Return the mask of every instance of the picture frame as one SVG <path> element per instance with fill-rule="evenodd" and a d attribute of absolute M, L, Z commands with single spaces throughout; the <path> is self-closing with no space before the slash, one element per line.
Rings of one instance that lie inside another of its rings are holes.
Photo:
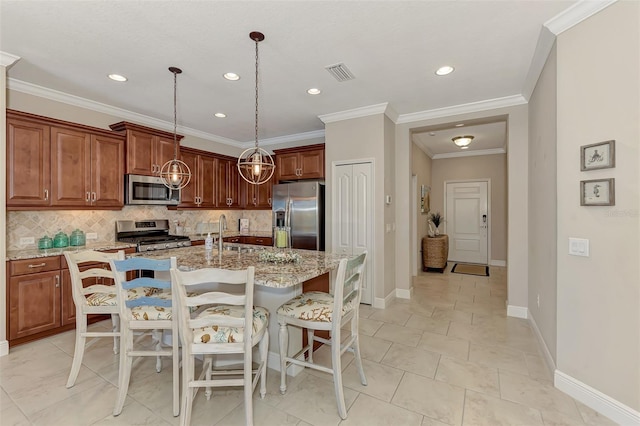
<path fill-rule="evenodd" d="M 606 178 L 604 179 L 597 179 L 580 181 L 580 206 L 615 206 L 615 178 Z"/>
<path fill-rule="evenodd" d="M 611 168 L 615 167 L 615 140 L 611 140 L 593 144 L 581 146 L 581 171 L 584 171 L 600 169 Z"/>
<path fill-rule="evenodd" d="M 421 213 L 424 214 L 428 214 L 430 210 L 430 190 L 431 190 L 430 186 L 426 185 L 421 185 L 420 195 L 421 197 L 420 201 L 421 205 Z"/>

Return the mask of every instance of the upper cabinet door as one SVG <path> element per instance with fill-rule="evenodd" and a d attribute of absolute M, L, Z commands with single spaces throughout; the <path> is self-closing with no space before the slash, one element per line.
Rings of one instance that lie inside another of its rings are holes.
<path fill-rule="evenodd" d="M 100 135 L 91 135 L 91 172 L 92 176 L 91 191 L 91 205 L 99 207 L 120 207 L 124 206 L 124 184 L 123 180 L 124 172 L 124 139 L 113 137 L 113 138 Z"/>
<path fill-rule="evenodd" d="M 52 184 L 52 205 L 59 206 L 78 206 L 89 205 L 91 201 L 91 134 L 82 131 L 64 128 L 51 127 L 52 164 L 51 168 Z"/>
<path fill-rule="evenodd" d="M 50 127 L 47 125 L 15 119 L 9 117 L 7 121 L 7 198 L 6 202 L 7 206 L 50 206 L 51 198 L 50 166 L 51 160 L 50 137 Z"/>
<path fill-rule="evenodd" d="M 304 179 L 324 178 L 324 149 L 315 149 L 317 150 L 305 151 L 300 152 L 300 161 L 299 161 L 301 169 L 300 173 L 300 177 Z"/>
<path fill-rule="evenodd" d="M 156 175 L 159 173 L 164 164 L 173 159 L 174 159 L 174 143 L 173 139 L 161 136 L 156 136 L 154 145 L 155 149 L 154 155 L 155 159 L 155 163 L 157 167 Z M 175 158 L 180 158 L 180 150 L 178 145 L 177 154 Z"/>
<path fill-rule="evenodd" d="M 299 167 L 298 157 L 298 153 L 291 153 L 289 154 L 281 154 L 276 156 L 276 172 L 280 180 L 295 180 L 299 179 L 298 173 Z"/>
<path fill-rule="evenodd" d="M 131 174 L 146 175 L 151 176 L 155 174 L 156 166 L 154 156 L 154 135 L 136 130 L 127 130 L 127 173 Z"/>
<path fill-rule="evenodd" d="M 201 155 L 199 164 L 201 172 L 199 176 L 200 182 L 200 206 L 210 208 L 215 206 L 216 196 L 216 190 L 215 179 L 217 162 L 216 158 L 209 156 Z"/>
<path fill-rule="evenodd" d="M 199 159 L 199 155 L 184 149 L 180 155 L 180 159 L 189 167 L 191 174 L 191 179 L 187 186 L 182 189 L 180 195 L 181 198 L 179 207 L 194 207 L 198 205 L 199 197 L 199 184 L 200 180 Z"/>

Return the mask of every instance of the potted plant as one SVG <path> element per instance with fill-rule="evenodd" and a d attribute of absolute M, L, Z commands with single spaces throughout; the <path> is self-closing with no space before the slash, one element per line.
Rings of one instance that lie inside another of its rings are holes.
<path fill-rule="evenodd" d="M 440 223 L 444 221 L 440 213 L 438 212 L 434 212 L 436 213 L 431 213 L 429 217 L 430 222 L 432 222 L 435 227 L 435 235 L 439 235 L 439 227 Z"/>

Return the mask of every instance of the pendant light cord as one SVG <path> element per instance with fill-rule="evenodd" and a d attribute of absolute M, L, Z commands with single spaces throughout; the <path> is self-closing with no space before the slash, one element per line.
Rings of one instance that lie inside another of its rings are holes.
<path fill-rule="evenodd" d="M 174 100 L 173 104 L 174 108 L 174 160 L 178 159 L 177 158 L 177 72 L 173 70 L 174 80 Z"/>
<path fill-rule="evenodd" d="M 257 38 L 255 41 L 255 148 L 258 149 L 258 120 L 259 116 L 258 112 L 259 90 L 258 82 L 259 72 L 259 64 L 258 47 L 259 41 Z"/>

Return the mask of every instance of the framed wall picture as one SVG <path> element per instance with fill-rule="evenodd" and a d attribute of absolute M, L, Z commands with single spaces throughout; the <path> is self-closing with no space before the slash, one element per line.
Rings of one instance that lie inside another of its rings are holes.
<path fill-rule="evenodd" d="M 424 214 L 428 214 L 430 210 L 430 186 L 425 185 L 421 185 L 421 193 L 420 191 L 421 199 L 421 213 Z"/>
<path fill-rule="evenodd" d="M 581 206 L 611 206 L 615 205 L 615 178 L 609 178 L 607 179 L 603 179 L 585 180 L 580 182 L 580 194 Z"/>
<path fill-rule="evenodd" d="M 581 171 L 584 171 L 598 169 L 611 168 L 615 167 L 615 140 L 608 141 L 587 145 L 581 146 Z"/>

